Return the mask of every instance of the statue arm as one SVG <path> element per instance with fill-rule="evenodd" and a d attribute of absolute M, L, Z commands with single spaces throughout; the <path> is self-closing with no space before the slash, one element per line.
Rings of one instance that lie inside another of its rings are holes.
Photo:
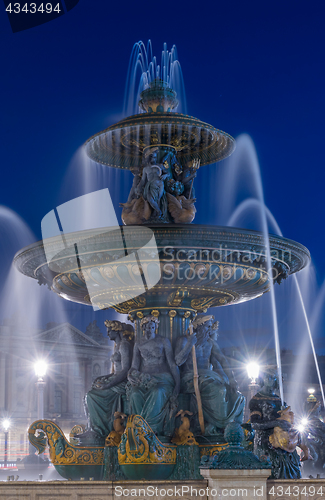
<path fill-rule="evenodd" d="M 180 376 L 178 367 L 175 362 L 174 358 L 171 344 L 169 340 L 165 338 L 164 342 L 165 346 L 165 353 L 168 365 L 169 365 L 170 371 L 174 379 L 175 383 L 174 394 L 172 395 L 176 396 L 179 394 L 180 388 Z"/>
<path fill-rule="evenodd" d="M 146 166 L 143 170 L 141 179 L 136 188 L 135 187 L 135 192 L 138 196 L 139 195 L 142 193 L 147 177 Z"/>
<path fill-rule="evenodd" d="M 177 342 L 175 350 L 175 361 L 177 366 L 181 366 L 182 365 L 186 362 L 189 355 L 193 346 L 194 345 L 195 345 L 197 339 L 195 334 L 194 334 L 187 337 L 180 337 Z"/>
<path fill-rule="evenodd" d="M 121 361 L 122 369 L 114 374 L 110 374 L 109 378 L 106 384 L 101 387 L 103 389 L 107 389 L 116 386 L 127 378 L 127 375 L 130 368 L 132 359 L 131 356 L 131 351 L 130 344 L 126 341 L 122 341 L 120 347 Z"/>
<path fill-rule="evenodd" d="M 286 431 L 290 430 L 291 426 L 291 424 L 285 420 L 276 420 L 264 421 L 256 419 L 256 422 L 254 418 L 255 414 L 254 416 L 251 412 L 251 421 L 252 429 L 255 430 L 265 430 L 272 429 L 275 427 L 280 427 L 285 431 Z"/>
<path fill-rule="evenodd" d="M 249 402 L 250 418 L 251 424 L 253 430 L 257 431 L 273 429 L 275 427 L 281 427 L 284 431 L 288 431 L 291 427 L 291 425 L 288 421 L 272 418 L 269 420 L 265 420 L 263 413 L 263 409 L 261 405 L 253 399 Z"/>
<path fill-rule="evenodd" d="M 137 343 L 136 342 L 134 347 L 133 354 L 133 358 L 131 367 L 128 373 L 127 377 L 129 381 L 132 385 L 138 385 L 139 381 L 139 375 L 140 375 L 139 371 L 141 363 L 141 356 L 140 351 Z"/>
<path fill-rule="evenodd" d="M 212 366 L 218 371 L 217 369 L 219 363 L 219 370 L 221 365 L 223 372 L 227 378 L 229 384 L 237 388 L 237 383 L 234 376 L 229 363 L 216 342 L 212 341 L 211 361 Z"/>
<path fill-rule="evenodd" d="M 211 353 L 211 356 L 210 361 L 212 365 L 213 371 L 214 371 L 220 375 L 222 376 L 224 383 L 229 384 L 229 379 L 224 370 L 222 366 L 218 360 L 213 355 L 213 353 Z"/>

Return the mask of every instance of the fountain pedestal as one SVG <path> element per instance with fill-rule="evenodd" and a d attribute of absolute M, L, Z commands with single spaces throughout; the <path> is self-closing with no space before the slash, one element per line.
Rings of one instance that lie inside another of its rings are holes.
<path fill-rule="evenodd" d="M 215 499 L 217 495 L 220 497 L 243 498 L 267 500 L 267 479 L 271 473 L 271 469 L 256 469 L 252 470 L 222 469 L 200 469 L 201 474 L 208 482 L 209 493 L 207 497 L 209 500 Z"/>

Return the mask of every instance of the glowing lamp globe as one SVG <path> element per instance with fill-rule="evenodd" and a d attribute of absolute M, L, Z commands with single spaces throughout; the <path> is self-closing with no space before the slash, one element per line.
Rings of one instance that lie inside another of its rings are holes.
<path fill-rule="evenodd" d="M 246 367 L 248 376 L 251 379 L 252 383 L 256 383 L 256 379 L 258 378 L 259 374 L 259 365 L 255 362 L 249 362 Z"/>
<path fill-rule="evenodd" d="M 9 419 L 5 419 L 4 421 L 3 419 L 2 426 L 5 432 L 7 432 L 9 429 L 11 425 L 11 423 Z"/>
<path fill-rule="evenodd" d="M 36 362 L 35 361 L 34 367 L 36 376 L 39 378 L 43 378 L 46 374 L 47 369 L 47 365 L 45 361 L 44 360 L 40 360 Z"/>

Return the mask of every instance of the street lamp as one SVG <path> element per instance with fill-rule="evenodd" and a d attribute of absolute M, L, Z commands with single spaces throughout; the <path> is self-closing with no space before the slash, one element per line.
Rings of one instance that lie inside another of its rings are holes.
<path fill-rule="evenodd" d="M 9 419 L 4 419 L 2 422 L 2 427 L 4 431 L 5 439 L 4 461 L 4 465 L 5 467 L 7 466 L 8 456 L 8 441 L 9 429 L 11 425 L 11 423 Z"/>
<path fill-rule="evenodd" d="M 35 373 L 37 377 L 37 381 L 36 383 L 38 394 L 38 419 L 44 419 L 44 398 L 43 400 L 44 389 L 45 383 L 44 378 L 46 374 L 47 368 L 47 363 L 43 360 L 38 360 L 34 365 Z"/>
<path fill-rule="evenodd" d="M 259 366 L 255 361 L 248 363 L 246 367 L 248 376 L 251 380 L 251 384 L 255 386 L 259 386 L 258 385 L 256 382 L 257 377 L 258 379 L 259 373 Z"/>
<path fill-rule="evenodd" d="M 317 399 L 314 394 L 315 392 L 315 388 L 311 387 L 307 389 L 307 391 L 309 394 L 308 399 L 307 397 L 307 402 L 310 403 L 317 403 Z"/>
<path fill-rule="evenodd" d="M 246 366 L 247 373 L 250 380 L 250 382 L 248 386 L 249 391 L 248 396 L 250 401 L 256 393 L 258 389 L 259 386 L 256 381 L 258 379 L 259 373 L 260 368 L 257 362 L 253 361 L 250 361 Z M 247 421 L 250 417 L 249 406 L 247 403 L 246 407 L 245 416 L 245 417 Z"/>

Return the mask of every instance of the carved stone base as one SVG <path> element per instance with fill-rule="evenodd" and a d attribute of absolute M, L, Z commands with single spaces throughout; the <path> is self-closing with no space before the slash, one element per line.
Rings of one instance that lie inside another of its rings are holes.
<path fill-rule="evenodd" d="M 208 480 L 209 494 L 209 499 L 215 499 L 217 490 L 217 497 L 248 498 L 250 499 L 257 498 L 261 500 L 267 500 L 267 479 L 270 475 L 271 471 L 270 469 L 244 470 L 238 470 L 234 469 L 230 470 L 221 469 L 217 470 L 207 469 L 201 469 L 201 473 L 204 478 Z"/>

